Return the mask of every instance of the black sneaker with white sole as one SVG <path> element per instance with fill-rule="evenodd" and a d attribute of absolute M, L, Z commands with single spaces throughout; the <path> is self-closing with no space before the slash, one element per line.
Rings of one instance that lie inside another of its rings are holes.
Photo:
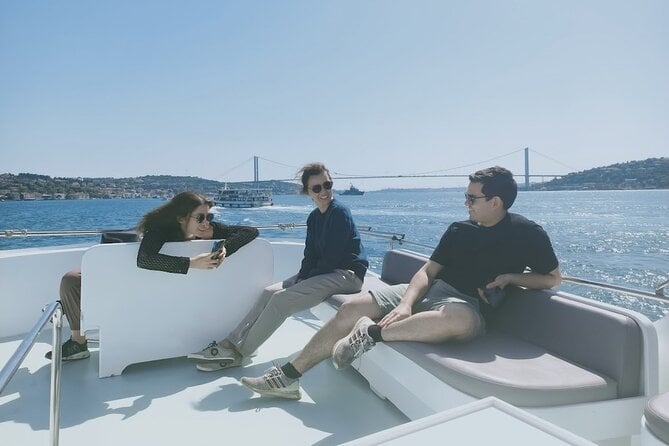
<path fill-rule="evenodd" d="M 87 358 L 91 355 L 87 347 L 87 340 L 82 344 L 70 339 L 62 345 L 62 361 L 67 361 L 83 359 Z M 52 351 L 48 351 L 45 356 L 48 359 L 52 359 Z"/>

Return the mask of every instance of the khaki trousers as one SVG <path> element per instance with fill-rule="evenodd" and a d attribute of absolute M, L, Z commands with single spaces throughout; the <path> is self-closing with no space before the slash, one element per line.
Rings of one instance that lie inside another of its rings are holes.
<path fill-rule="evenodd" d="M 66 273 L 61 279 L 60 290 L 60 298 L 64 313 L 67 318 L 71 330 L 76 331 L 80 331 L 81 305 L 81 269 L 76 269 Z"/>
<path fill-rule="evenodd" d="M 296 283 L 296 276 L 266 287 L 256 304 L 236 328 L 228 335 L 227 339 L 234 344 L 239 352 L 244 356 L 249 356 L 273 334 L 289 316 L 301 311 L 315 306 L 335 294 L 349 294 L 359 292 L 362 286 L 362 282 L 352 271 L 338 269 L 333 272 L 315 276 Z"/>

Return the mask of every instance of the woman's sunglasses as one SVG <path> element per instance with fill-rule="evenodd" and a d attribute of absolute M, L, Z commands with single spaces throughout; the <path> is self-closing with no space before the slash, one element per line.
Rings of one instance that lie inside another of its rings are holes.
<path fill-rule="evenodd" d="M 311 191 L 316 194 L 320 193 L 323 189 L 327 190 L 331 190 L 333 186 L 333 182 L 331 181 L 327 181 L 322 184 L 318 184 L 311 187 Z"/>
<path fill-rule="evenodd" d="M 212 222 L 214 218 L 214 214 L 210 213 L 205 214 L 201 213 L 194 216 L 191 216 L 191 218 L 195 219 L 198 224 L 202 224 L 206 219 L 208 222 Z"/>

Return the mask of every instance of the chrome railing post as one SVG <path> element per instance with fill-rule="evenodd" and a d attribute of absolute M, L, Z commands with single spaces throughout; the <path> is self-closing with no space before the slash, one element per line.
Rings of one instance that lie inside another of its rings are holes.
<path fill-rule="evenodd" d="M 57 307 L 60 308 L 60 303 L 56 301 L 46 306 L 43 310 L 43 314 L 33 327 L 27 336 L 22 342 L 4 366 L 0 372 L 0 394 L 1 394 L 32 347 L 43 326 L 50 320 L 52 315 Z"/>
<path fill-rule="evenodd" d="M 53 323 L 53 339 L 51 377 L 50 420 L 50 445 L 58 445 L 59 437 L 60 393 L 61 359 L 62 354 L 61 347 L 62 315 L 62 308 L 59 301 L 55 301 L 44 307 L 42 315 L 8 361 L 0 371 L 0 394 L 4 390 L 31 349 L 35 342 L 40 332 L 50 319 Z"/>
<path fill-rule="evenodd" d="M 59 429 L 60 407 L 60 383 L 61 379 L 62 359 L 61 339 L 62 337 L 62 309 L 60 305 L 54 311 L 52 321 L 53 325 L 52 332 L 52 352 L 51 375 L 50 410 L 50 445 L 55 446 L 59 445 Z"/>

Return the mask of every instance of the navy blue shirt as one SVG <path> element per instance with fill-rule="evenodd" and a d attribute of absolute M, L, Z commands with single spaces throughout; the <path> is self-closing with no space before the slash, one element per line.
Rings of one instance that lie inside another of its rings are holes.
<path fill-rule="evenodd" d="M 307 234 L 305 244 L 304 256 L 297 279 L 304 279 L 334 271 L 336 269 L 351 270 L 363 281 L 367 269 L 368 263 L 361 240 L 350 211 L 346 206 L 333 199 L 327 210 L 323 213 L 317 208 L 312 211 L 307 220 Z"/>
<path fill-rule="evenodd" d="M 452 223 L 444 234 L 430 259 L 444 267 L 437 277 L 469 296 L 478 297 L 477 288 L 483 288 L 500 274 L 509 273 L 522 273 L 527 266 L 534 272 L 546 274 L 558 267 L 558 261 L 553 250 L 549 237 L 540 225 L 520 215 L 508 213 L 501 221 L 492 227 L 483 227 L 471 221 L 464 221 Z"/>

